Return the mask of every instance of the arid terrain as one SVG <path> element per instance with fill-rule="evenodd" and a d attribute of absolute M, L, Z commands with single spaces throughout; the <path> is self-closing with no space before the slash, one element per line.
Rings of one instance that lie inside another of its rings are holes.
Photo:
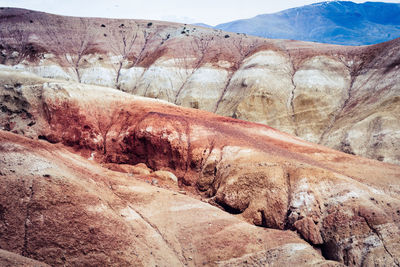
<path fill-rule="evenodd" d="M 219 116 L 208 112 L 179 107 L 166 102 L 138 97 L 110 88 L 40 78 L 29 73 L 3 68 L 0 75 L 2 102 L 7 109 L 1 113 L 1 123 L 14 122 L 7 126 L 12 133 L 3 131 L 1 135 L 2 209 L 1 248 L 51 264 L 134 264 L 142 265 L 167 263 L 172 264 L 240 264 L 244 257 L 263 264 L 302 263 L 303 257 L 310 257 L 305 263 L 313 265 L 323 260 L 322 256 L 350 265 L 390 265 L 399 263 L 400 183 L 400 167 L 343 153 L 301 140 L 266 126 Z M 293 252 L 292 244 L 304 244 L 305 256 Z M 284 250 L 283 259 L 268 256 L 273 249 Z M 314 246 L 316 250 L 302 241 L 300 237 Z M 255 228 L 251 224 L 275 230 Z"/>
<path fill-rule="evenodd" d="M 1 9 L 0 13 L 2 56 L 0 70 L 0 264 L 35 266 L 31 259 L 53 266 L 317 266 L 400 266 L 400 166 L 391 163 L 399 163 L 399 104 L 398 66 L 399 40 L 370 47 L 339 47 L 291 41 L 261 39 L 177 24 L 144 21 L 73 18 L 15 9 Z M 320 144 L 343 149 L 345 153 Z M 368 159 L 353 154 L 358 154 L 381 160 Z M 305 141 L 294 134 L 314 142 Z"/>
<path fill-rule="evenodd" d="M 195 26 L 153 21 L 97 19 L 66 17 L 20 9 L 4 9 L 0 10 L 0 52 L 0 63 L 32 72 L 42 77 L 76 81 L 83 83 L 113 87 L 132 94 L 161 99 L 180 105 L 210 111 L 222 115 L 265 124 L 309 141 L 349 153 L 400 165 L 400 122 L 399 98 L 400 94 L 399 76 L 400 39 L 377 45 L 360 47 L 349 47 L 283 40 L 271 40 L 224 32 Z"/>

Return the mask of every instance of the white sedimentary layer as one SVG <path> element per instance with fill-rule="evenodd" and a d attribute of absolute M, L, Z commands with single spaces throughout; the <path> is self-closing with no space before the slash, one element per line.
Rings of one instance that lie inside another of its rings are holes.
<path fill-rule="evenodd" d="M 396 145 L 400 139 L 400 107 L 400 86 L 397 81 L 400 69 L 395 67 L 389 71 L 371 68 L 351 78 L 350 71 L 356 61 L 337 54 L 331 56 L 319 55 L 306 58 L 294 64 L 294 56 L 281 50 L 266 49 L 251 55 L 238 63 L 239 69 L 233 70 L 234 62 L 224 60 L 196 65 L 198 58 L 184 56 L 177 58 L 162 56 L 149 66 L 136 66 L 133 61 L 120 55 L 95 53 L 82 56 L 77 64 L 77 56 L 45 54 L 35 63 L 24 61 L 14 66 L 15 69 L 24 70 L 46 78 L 80 81 L 83 83 L 114 87 L 132 94 L 164 100 L 184 106 L 210 111 L 222 115 L 265 124 L 291 134 L 295 134 L 303 139 L 355 154 L 398 164 L 400 163 L 400 149 Z M 348 109 L 343 109 L 345 104 L 355 106 L 351 114 L 347 114 Z"/>

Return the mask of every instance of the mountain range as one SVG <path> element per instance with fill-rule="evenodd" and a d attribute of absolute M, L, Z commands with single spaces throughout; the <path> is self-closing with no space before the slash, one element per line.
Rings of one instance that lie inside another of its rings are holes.
<path fill-rule="evenodd" d="M 365 45 L 374 44 L 394 39 L 400 36 L 400 4 L 396 3 L 370 2 L 359 4 L 348 1 L 328 1 L 285 10 L 277 13 L 259 15 L 253 18 L 238 20 L 217 25 L 213 28 L 230 32 L 243 33 L 266 38 L 287 39 L 299 40 L 344 45 Z"/>

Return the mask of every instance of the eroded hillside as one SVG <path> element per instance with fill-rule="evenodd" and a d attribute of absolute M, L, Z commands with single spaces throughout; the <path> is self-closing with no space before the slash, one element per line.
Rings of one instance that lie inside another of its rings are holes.
<path fill-rule="evenodd" d="M 77 81 L 83 83 L 113 87 L 132 94 L 161 99 L 180 105 L 213 112 L 222 115 L 265 124 L 301 138 L 349 153 L 398 164 L 400 163 L 400 109 L 399 63 L 400 53 L 400 40 L 367 47 L 347 47 L 283 40 L 268 40 L 193 26 L 153 21 L 96 19 L 65 17 L 18 9 L 2 8 L 0 14 L 1 64 L 9 65 L 49 78 Z"/>
<path fill-rule="evenodd" d="M 41 141 L 33 141 L 8 132 L 0 131 L 1 187 L 0 206 L 2 210 L 0 247 L 54 266 L 147 266 L 152 265 L 167 266 L 229 266 L 228 263 L 240 263 L 243 257 L 250 256 L 255 264 L 287 264 L 291 265 L 306 262 L 310 265 L 339 266 L 338 263 L 326 261 L 309 245 L 292 232 L 258 228 L 242 221 L 212 206 L 195 199 L 151 185 L 139 180 L 137 175 L 109 171 L 90 161 L 74 154 L 64 148 Z M 0 262 L 6 266 L 48 266 L 35 262 L 23 261 L 15 255 L 0 250 Z M 292 250 L 298 251 L 295 255 Z"/>
<path fill-rule="evenodd" d="M 371 265 L 385 266 L 399 265 L 400 181 L 400 167 L 347 154 L 305 141 L 263 125 L 220 116 L 204 111 L 180 107 L 163 101 L 139 97 L 109 88 L 41 78 L 32 74 L 3 67 L 0 74 L 3 111 L 0 118 L 0 125 L 13 133 L 1 131 L 0 161 L 1 167 L 1 248 L 54 265 L 69 264 L 131 264 L 146 265 L 166 262 L 170 265 L 223 265 L 234 266 L 246 264 L 304 265 L 329 264 L 322 257 L 352 266 Z M 143 182 L 159 171 L 173 175 L 158 176 L 152 186 Z M 300 237 L 320 251 L 320 255 L 298 237 Z M 121 171 L 113 172 L 102 168 L 99 164 Z M 235 217 L 213 207 L 210 203 L 236 216 Z M 255 228 L 251 224 L 270 229 Z M 177 181 L 167 178 L 177 176 Z M 181 196 L 179 192 L 193 196 Z"/>

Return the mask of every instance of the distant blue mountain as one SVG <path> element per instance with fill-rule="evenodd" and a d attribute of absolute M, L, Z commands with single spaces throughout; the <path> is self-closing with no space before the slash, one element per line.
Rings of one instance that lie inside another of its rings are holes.
<path fill-rule="evenodd" d="M 369 2 L 359 4 L 348 1 L 328 1 L 282 11 L 278 13 L 259 15 L 253 18 L 234 21 L 218 25 L 213 28 L 231 32 L 244 33 L 267 38 L 290 39 L 334 44 L 349 45 L 365 45 L 379 43 L 400 37 L 400 4 L 395 3 Z"/>

